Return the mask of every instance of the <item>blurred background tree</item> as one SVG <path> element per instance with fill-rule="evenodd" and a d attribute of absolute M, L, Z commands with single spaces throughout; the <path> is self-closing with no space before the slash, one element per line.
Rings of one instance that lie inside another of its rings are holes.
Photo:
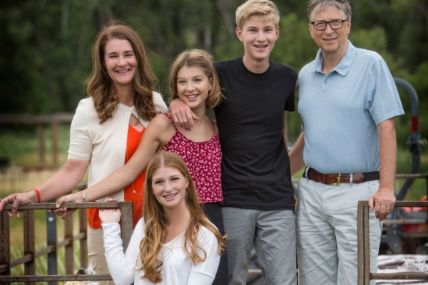
<path fill-rule="evenodd" d="M 36 114 L 63 111 L 73 112 L 78 101 L 85 96 L 85 81 L 90 71 L 90 49 L 97 31 L 109 20 L 116 19 L 126 22 L 139 32 L 150 51 L 150 59 L 159 78 L 159 89 L 167 98 L 166 79 L 169 65 L 177 53 L 187 48 L 202 48 L 211 51 L 217 61 L 242 55 L 242 47 L 235 37 L 235 27 L 234 10 L 243 1 L 233 0 L 102 0 L 32 0 L 6 1 L 0 3 L 0 109 L 0 113 L 31 113 Z M 428 0 L 359 0 L 352 1 L 353 13 L 351 39 L 356 46 L 376 50 L 385 58 L 393 74 L 412 82 L 420 97 L 422 130 L 424 138 L 428 136 L 428 108 Z M 306 1 L 298 0 L 276 1 L 281 13 L 280 36 L 272 56 L 274 60 L 289 65 L 297 70 L 314 58 L 317 48 L 308 35 Z M 408 126 L 403 118 L 397 132 L 401 138 L 408 135 Z M 292 116 L 290 129 L 296 134 L 299 129 L 298 116 Z M 404 104 L 408 98 L 403 97 Z"/>

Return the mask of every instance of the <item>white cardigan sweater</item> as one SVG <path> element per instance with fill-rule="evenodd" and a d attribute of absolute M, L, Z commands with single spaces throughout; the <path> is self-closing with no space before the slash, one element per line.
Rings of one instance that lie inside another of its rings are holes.
<path fill-rule="evenodd" d="M 134 106 L 130 107 L 119 103 L 113 117 L 100 124 L 99 119 L 94 106 L 92 97 L 80 100 L 71 124 L 70 135 L 70 143 L 68 153 L 68 159 L 83 160 L 90 160 L 88 180 L 88 186 L 93 185 L 124 165 L 125 159 L 127 135 L 128 127 L 131 114 L 135 115 L 146 128 L 149 122 L 142 119 L 138 114 Z M 153 91 L 153 99 L 157 111 L 162 112 L 167 112 L 167 107 L 160 94 Z M 119 201 L 123 201 L 124 193 L 121 191 L 114 197 Z"/>

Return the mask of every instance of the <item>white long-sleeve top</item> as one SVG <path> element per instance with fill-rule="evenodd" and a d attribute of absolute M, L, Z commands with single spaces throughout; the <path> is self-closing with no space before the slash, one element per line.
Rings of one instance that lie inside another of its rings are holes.
<path fill-rule="evenodd" d="M 218 268 L 220 257 L 217 252 L 218 248 L 217 240 L 214 234 L 204 227 L 201 227 L 198 234 L 198 242 L 200 247 L 203 248 L 206 254 L 206 260 L 200 263 L 193 264 L 191 260 L 186 254 L 184 250 L 184 233 L 172 240 L 162 245 L 162 248 L 159 254 L 162 261 L 162 272 L 161 270 L 162 282 L 155 285 L 208 285 L 212 284 Z M 118 285 L 128 285 L 133 283 L 136 285 L 151 285 L 155 284 L 142 277 L 142 272 L 136 270 L 141 263 L 139 260 L 139 246 L 141 241 L 144 237 L 144 220 L 140 219 L 135 228 L 125 254 L 123 250 L 122 240 L 120 234 L 120 224 L 114 223 L 102 224 L 103 230 L 105 255 L 110 273 L 115 284 Z"/>

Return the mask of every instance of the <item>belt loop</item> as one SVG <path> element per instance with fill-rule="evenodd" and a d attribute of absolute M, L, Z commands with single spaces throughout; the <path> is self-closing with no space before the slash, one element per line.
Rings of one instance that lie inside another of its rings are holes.
<path fill-rule="evenodd" d="M 353 184 L 353 173 L 350 173 L 350 184 Z"/>

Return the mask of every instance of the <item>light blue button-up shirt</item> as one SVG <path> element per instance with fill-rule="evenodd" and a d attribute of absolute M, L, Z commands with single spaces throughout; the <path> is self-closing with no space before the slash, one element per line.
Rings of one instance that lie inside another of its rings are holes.
<path fill-rule="evenodd" d="M 304 66 L 299 74 L 299 94 L 298 111 L 303 121 L 304 139 L 304 160 L 306 165 L 324 173 L 337 173 L 363 172 L 379 170 L 379 145 L 377 129 L 377 125 L 383 121 L 404 113 L 397 89 L 392 76 L 385 62 L 378 53 L 371 51 L 354 47 L 351 42 L 348 42 L 348 50 L 336 68 L 328 74 L 322 73 L 322 54 L 319 50 L 315 60 Z"/>

